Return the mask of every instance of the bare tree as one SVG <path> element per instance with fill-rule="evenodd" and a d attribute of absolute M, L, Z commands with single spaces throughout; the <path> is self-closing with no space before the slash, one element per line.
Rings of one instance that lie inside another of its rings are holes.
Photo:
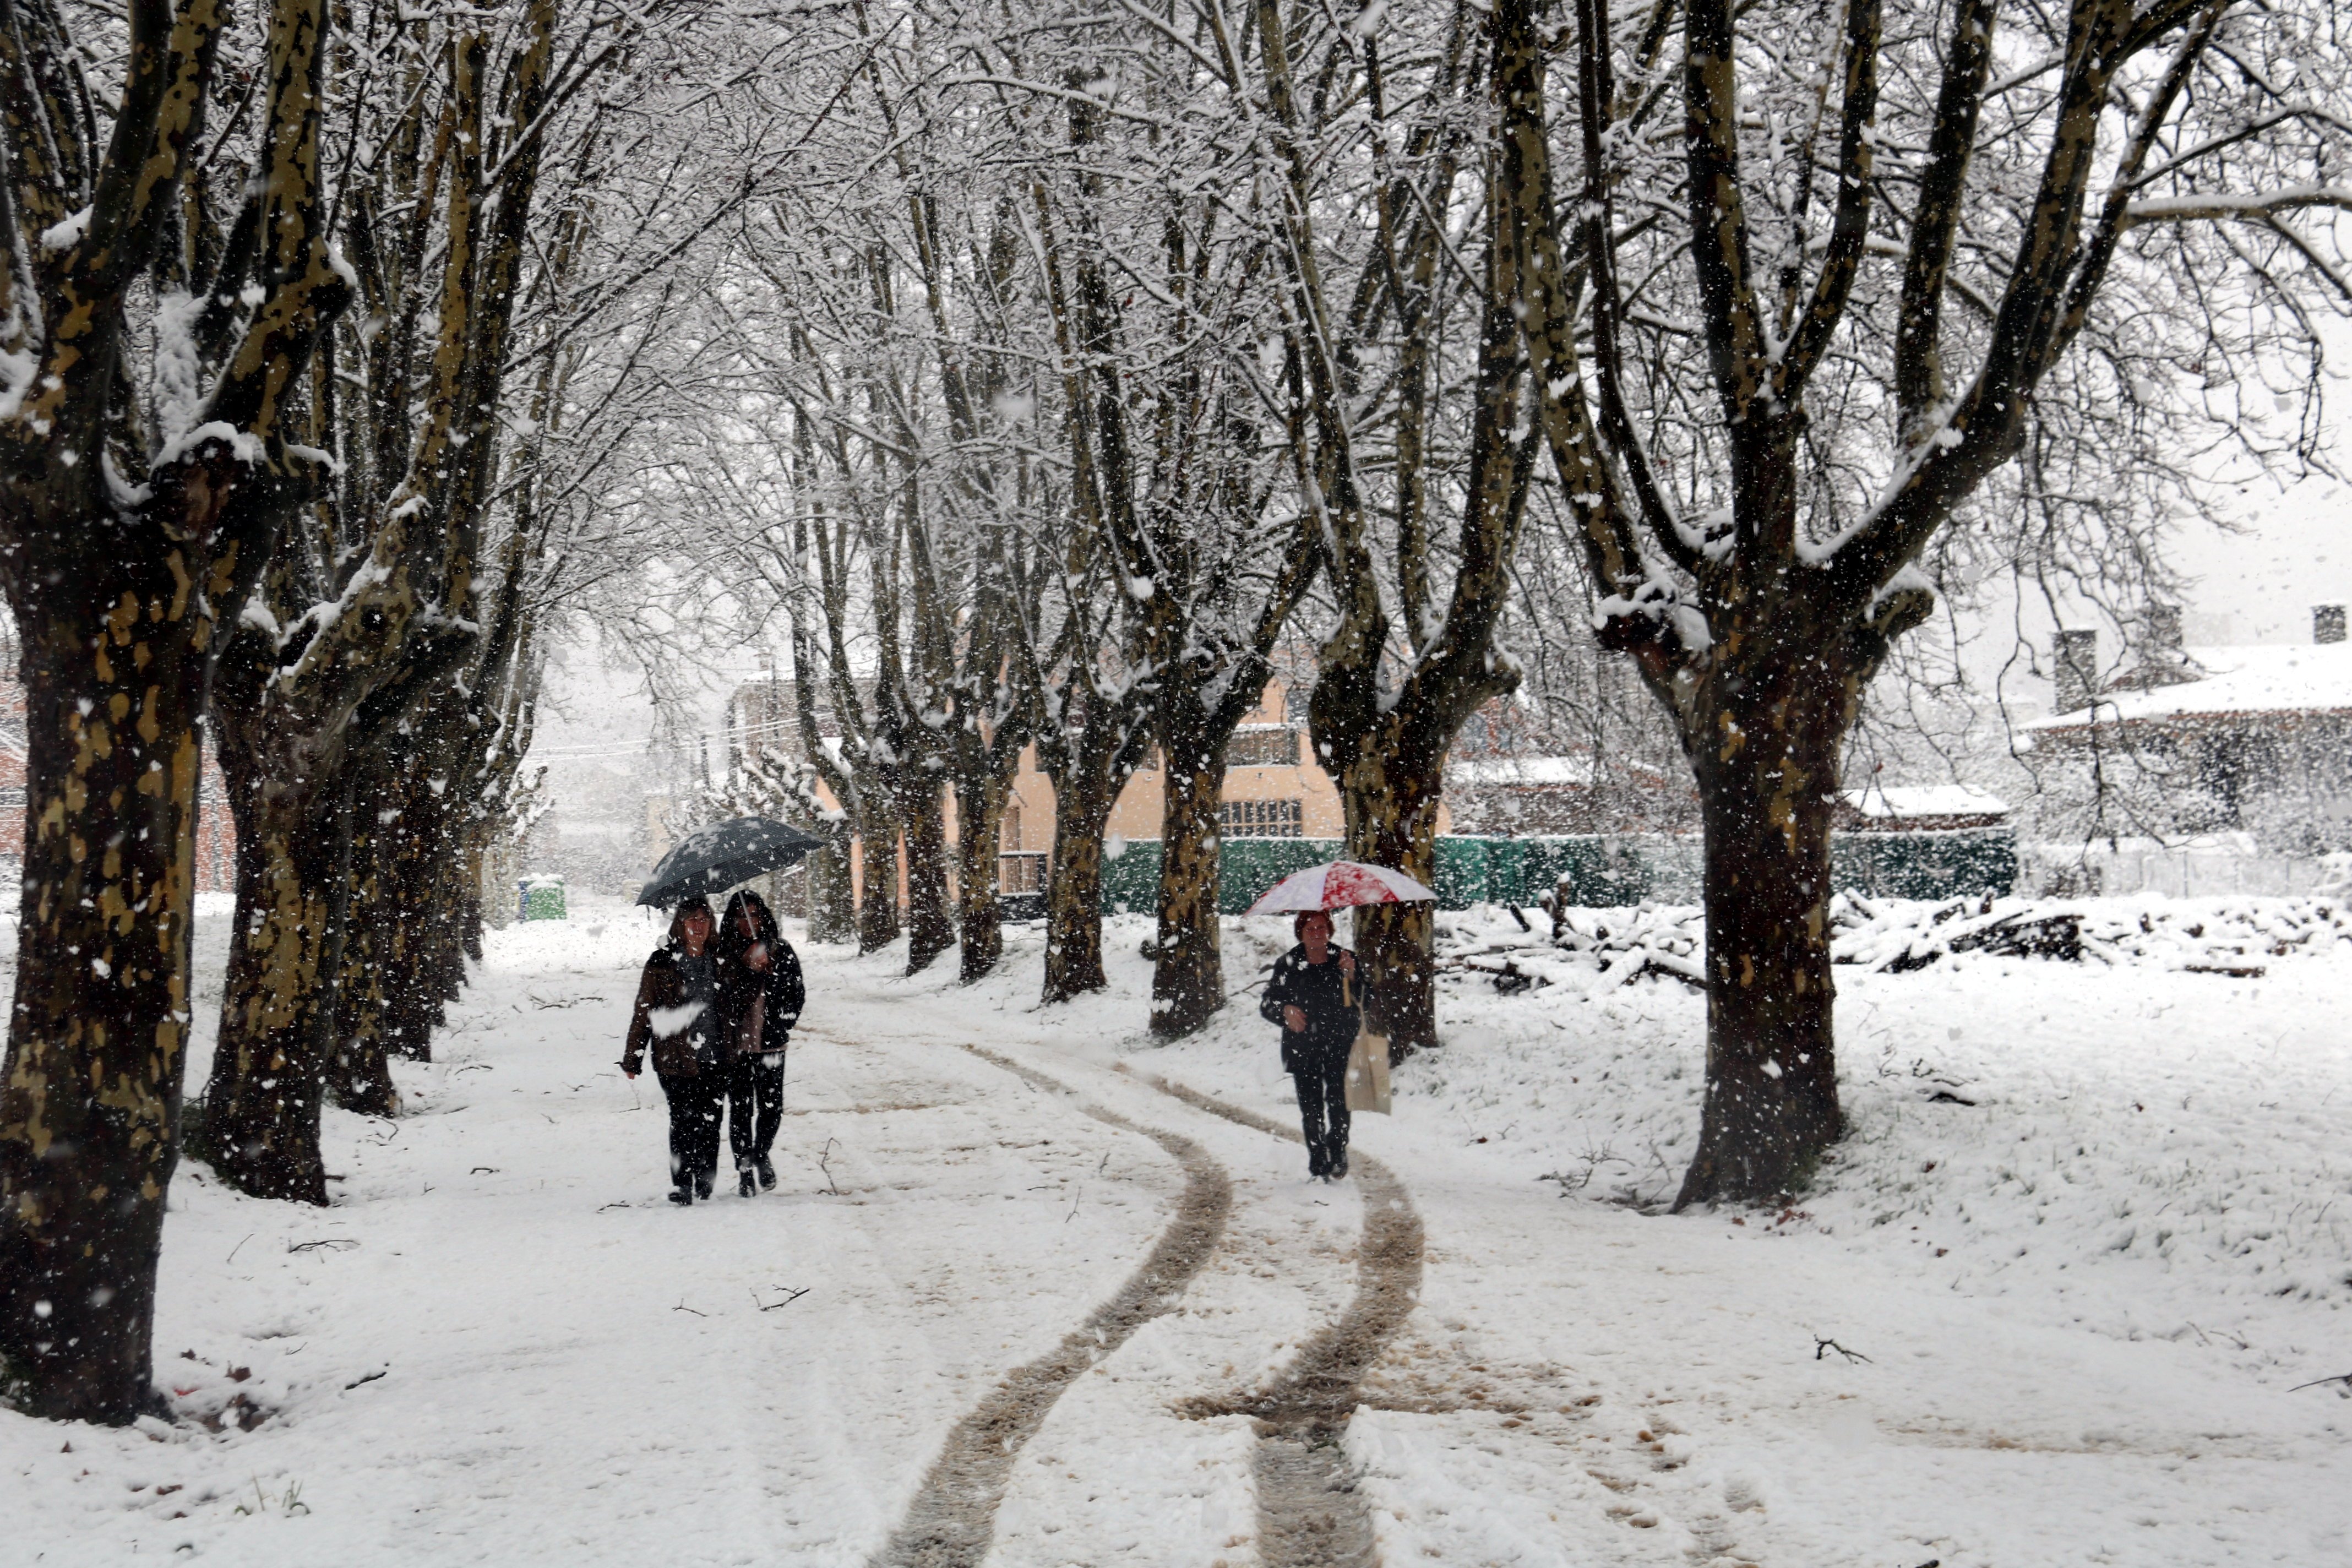
<path fill-rule="evenodd" d="M 1675 725 L 1699 787 L 1706 837 L 1709 1038 L 1702 1135 L 1678 1202 L 1768 1198 L 1800 1183 L 1843 1128 L 1835 1083 L 1828 931 L 1829 825 L 1842 750 L 1865 687 L 1934 603 L 1917 562 L 1950 520 L 2051 420 L 2052 380 L 2151 332 L 2189 355 L 2255 318 L 2313 350 L 2311 310 L 2343 288 L 2332 245 L 2294 220 L 2348 202 L 2326 178 L 2344 154 L 2340 59 L 2323 16 L 2212 0 L 2087 0 L 2011 16 L 2015 42 L 1997 50 L 1998 0 L 1899 6 L 1861 0 L 1838 9 L 1663 0 L 1619 30 L 1602 0 L 1579 0 L 1568 113 L 1584 171 L 1563 223 L 1551 176 L 1545 48 L 1528 0 L 1506 0 L 1495 12 L 1502 131 L 1529 243 L 1522 287 L 1548 443 L 1601 597 L 1603 642 L 1632 657 Z M 2175 301 L 2154 316 L 2138 310 L 2144 292 Z M 1664 112 L 1679 79 L 1680 124 Z"/>

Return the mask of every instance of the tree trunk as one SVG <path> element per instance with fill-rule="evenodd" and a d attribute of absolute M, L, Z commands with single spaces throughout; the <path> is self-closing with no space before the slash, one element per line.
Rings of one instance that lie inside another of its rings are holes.
<path fill-rule="evenodd" d="M 1219 918 L 1221 824 L 1219 811 L 1225 772 L 1222 746 L 1195 743 L 1165 745 L 1165 781 L 1151 1030 L 1168 1038 L 1190 1034 L 1205 1024 L 1224 1003 Z"/>
<path fill-rule="evenodd" d="M 264 778 L 239 817 L 236 922 L 229 959 L 219 1034 L 205 1101 L 205 1149 L 223 1181 L 252 1196 L 324 1205 L 327 1197 L 318 1135 L 348 892 L 350 842 L 348 779 L 295 774 L 291 770 Z M 234 783 L 250 784 L 250 772 L 232 769 Z"/>
<path fill-rule="evenodd" d="M 1003 819 L 1012 779 L 991 767 L 959 784 L 957 794 L 959 812 L 957 910 L 960 938 L 960 979 L 968 984 L 990 973 L 1002 957 L 1003 943 L 998 895 L 998 870 Z"/>
<path fill-rule="evenodd" d="M 1390 732 L 1369 736 L 1352 752 L 1340 779 L 1349 858 L 1394 868 L 1433 886 L 1444 752 L 1435 753 L 1415 735 L 1402 708 L 1394 709 L 1381 727 Z M 1356 910 L 1355 941 L 1359 962 L 1369 979 L 1364 1015 L 1368 1027 L 1389 1037 L 1392 1061 L 1438 1044 L 1434 1005 L 1433 905 L 1414 903 L 1365 906 Z"/>
<path fill-rule="evenodd" d="M 207 625 L 181 552 L 158 550 L 147 560 L 127 548 L 106 566 L 114 582 L 16 605 L 27 747 L 20 954 L 74 954 L 79 962 L 19 962 L 0 1107 L 0 1384 L 28 1415 L 126 1424 L 149 1405 L 153 1288 L 166 1190 L 176 1162 L 188 1022 L 190 928 L 205 660 L 199 631 Z M 76 604 L 113 607 L 103 618 L 75 614 Z"/>
<path fill-rule="evenodd" d="M 900 933 L 897 881 L 897 851 L 898 826 L 896 815 L 869 799 L 859 816 L 860 868 L 857 913 L 859 953 L 870 953 L 895 942 Z"/>
<path fill-rule="evenodd" d="M 1706 1082 L 1699 1145 L 1675 1204 L 1773 1201 L 1799 1190 L 1843 1127 L 1836 1086 L 1832 1031 L 1833 977 L 1827 911 L 1832 894 L 1830 836 L 1841 744 L 1852 719 L 1860 684 L 1822 667 L 1816 642 L 1767 627 L 1761 635 L 1790 652 L 1709 681 L 1686 747 L 1696 765 L 1704 825 L 1708 1024 Z"/>
<path fill-rule="evenodd" d="M 357 1114 L 388 1118 L 399 1115 L 400 1099 L 389 1070 L 389 1056 L 383 1027 L 387 1008 L 382 986 L 383 970 L 376 956 L 379 933 L 365 921 L 347 922 L 326 1074 L 326 1092 L 331 1102 Z"/>
<path fill-rule="evenodd" d="M 816 831 L 826 840 L 825 847 L 811 853 L 805 861 L 808 900 L 808 939 L 813 942 L 838 942 L 853 940 L 856 934 L 855 891 L 851 882 L 848 850 L 849 836 L 846 821 L 821 821 Z"/>
<path fill-rule="evenodd" d="M 383 1033 L 383 966 L 377 955 L 382 935 L 373 917 L 383 909 L 383 853 L 386 826 L 377 821 L 383 795 L 371 790 L 355 811 L 340 971 L 330 1031 L 325 1088 L 329 1099 L 344 1109 L 364 1116 L 396 1117 L 400 1100 L 391 1079 Z"/>
<path fill-rule="evenodd" d="M 1102 954 L 1102 878 L 1104 833 L 1114 799 L 1103 778 L 1072 770 L 1069 775 L 1054 781 L 1056 788 L 1054 845 L 1047 886 L 1047 928 L 1043 1001 L 1055 1004 L 1106 986 Z"/>
<path fill-rule="evenodd" d="M 382 1001 L 376 1030 L 387 1053 L 419 1061 L 431 1060 L 431 1037 L 440 1011 L 426 965 L 430 942 L 425 914 L 430 893 L 429 862 L 434 837 L 431 826 L 432 797 L 412 770 L 393 793 L 400 813 L 382 839 L 378 897 L 373 906 L 354 912 L 354 918 L 369 925 L 377 971 L 375 989 Z"/>
<path fill-rule="evenodd" d="M 922 971 L 957 941 L 950 904 L 942 790 L 935 776 L 919 772 L 906 796 L 905 822 L 908 884 L 908 975 Z"/>

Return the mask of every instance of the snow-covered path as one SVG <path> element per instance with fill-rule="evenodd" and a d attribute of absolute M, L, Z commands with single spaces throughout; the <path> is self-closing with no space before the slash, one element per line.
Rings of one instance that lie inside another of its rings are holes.
<path fill-rule="evenodd" d="M 809 953 L 813 1002 L 793 1058 L 776 1194 L 667 1205 L 658 1089 L 612 1067 L 646 928 L 614 913 L 502 932 L 398 1124 L 331 1119 L 339 1203 L 325 1212 L 244 1201 L 184 1171 L 166 1241 L 158 1361 L 184 1413 L 226 1415 L 226 1430 L 69 1431 L 0 1415 L 0 1494 L 8 1563 L 110 1563 L 178 1553 L 237 1563 L 866 1563 L 886 1550 L 947 1444 L 1016 1370 L 1045 1361 L 1128 1287 L 1211 1170 L 1229 1194 L 1206 1263 L 1064 1386 L 1001 1468 L 992 1564 L 1256 1564 L 1263 1447 L 1244 1409 L 1307 1372 L 1360 1297 L 1363 1184 L 1308 1185 L 1297 1147 L 1162 1091 L 1154 1079 L 1285 1123 L 1287 1089 L 1248 1009 L 1170 1049 L 1143 1042 L 1135 931 L 1117 931 L 1112 994 L 1040 1013 L 1034 939 L 1018 939 L 1003 975 L 971 989 L 829 949 Z M 1403 1070 L 1396 1119 L 1359 1119 L 1359 1148 L 1393 1170 L 1427 1239 L 1418 1300 L 1366 1375 L 1342 1447 L 1383 1563 L 1766 1565 L 2323 1564 L 2352 1559 L 2346 1402 L 2301 1380 L 2352 1370 L 2339 1199 L 2352 1190 L 2333 1105 L 2352 1104 L 2352 961 L 2281 963 L 2265 984 L 2027 964 L 1847 982 L 1847 1077 L 1858 1131 L 1802 1214 L 1661 1217 L 1594 1197 L 1688 1138 L 1694 1001 L 1649 985 L 1596 997 L 1449 993 L 1449 1050 Z M 1916 1086 L 1951 1080 L 1974 1105 L 1931 1102 Z"/>

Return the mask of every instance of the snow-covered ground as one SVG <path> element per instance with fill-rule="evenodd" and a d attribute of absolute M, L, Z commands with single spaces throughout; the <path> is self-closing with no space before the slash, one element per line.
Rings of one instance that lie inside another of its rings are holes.
<path fill-rule="evenodd" d="M 1014 1370 L 1041 1364 L 1126 1284 L 1213 1171 L 1230 1186 L 1219 1242 L 1157 1315 L 1094 1352 L 1014 1456 L 994 1518 L 993 1563 L 1245 1565 L 1260 1562 L 1252 1423 L 1214 1409 L 1277 1384 L 1355 1299 L 1366 1184 L 1309 1185 L 1297 1147 L 1161 1091 L 1155 1079 L 1287 1123 L 1288 1087 L 1246 994 L 1202 1037 L 1163 1048 L 1144 1038 L 1143 922 L 1113 922 L 1111 994 L 1040 1011 L 1034 928 L 980 986 L 897 975 L 903 956 L 806 949 L 813 1002 L 793 1049 L 776 1194 L 668 1206 L 658 1090 L 614 1067 L 635 972 L 655 933 L 635 912 L 594 910 L 501 932 L 428 1067 L 400 1068 L 410 1112 L 396 1123 L 329 1116 L 338 1203 L 324 1211 L 235 1198 L 191 1166 L 174 1186 L 157 1330 L 158 1370 L 184 1419 L 121 1432 L 0 1418 L 0 1560 L 96 1565 L 187 1554 L 236 1564 L 862 1563 L 882 1549 L 966 1416 Z M 2332 938 L 2268 962 L 2261 978 L 1972 955 L 1903 974 L 1841 971 L 1842 1067 L 1855 1134 L 1788 1211 L 1659 1215 L 1695 1136 L 1703 1005 L 1675 981 L 1578 977 L 1505 996 L 1476 973 L 1448 979 L 1445 1047 L 1400 1069 L 1395 1118 L 1359 1118 L 1357 1144 L 1399 1179 L 1425 1236 L 1418 1303 L 1365 1375 L 1343 1441 L 1384 1563 L 1985 1567 L 2352 1562 L 2352 1410 L 2344 1384 L 2294 1385 L 2352 1372 L 2352 1152 L 2340 1128 L 2352 1103 L 2352 942 Z M 1229 982 L 1254 981 L 1281 931 L 1230 927 Z M 1515 935 L 1508 915 L 1449 918 L 1457 949 Z M 1143 1129 L 1190 1141 L 1195 1172 Z"/>

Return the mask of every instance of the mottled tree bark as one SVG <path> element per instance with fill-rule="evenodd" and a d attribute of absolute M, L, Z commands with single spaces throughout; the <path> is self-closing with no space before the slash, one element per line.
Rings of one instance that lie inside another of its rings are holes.
<path fill-rule="evenodd" d="M 1821 1155 L 1844 1131 L 1835 1079 L 1830 929 L 1832 807 L 1837 796 L 1839 752 L 1859 704 L 1860 682 L 1840 681 L 1801 641 L 1746 661 L 1741 679 L 1716 681 L 1685 743 L 1698 773 L 1705 836 L 1705 905 L 1707 981 L 1707 1072 L 1700 1142 L 1677 1203 L 1702 1201 L 1722 1193 L 1768 1198 L 1800 1190 Z"/>
<path fill-rule="evenodd" d="M 1142 735 L 1118 705 L 1106 703 L 1085 716 L 1085 727 L 1069 750 L 1068 765 L 1054 767 L 1049 776 L 1055 791 L 1055 835 L 1047 883 L 1047 928 L 1043 1000 L 1053 1004 L 1103 988 L 1102 887 L 1105 829 L 1117 798 L 1143 753 Z"/>
<path fill-rule="evenodd" d="M 327 1196 L 317 1136 L 337 986 L 341 977 L 342 916 L 348 897 L 350 862 L 349 781 L 328 775 L 314 788 L 291 786 L 283 779 L 263 786 L 240 812 L 236 914 L 219 1036 L 205 1099 L 204 1151 L 223 1180 L 250 1195 L 324 1205 Z M 224 771 L 249 784 L 250 763 L 232 769 L 233 745 L 223 744 Z"/>
<path fill-rule="evenodd" d="M 1101 927 L 1104 835 L 1111 803 L 1103 798 L 1077 799 L 1070 790 L 1057 791 L 1054 841 L 1046 890 L 1047 924 L 1043 999 L 1053 1004 L 1103 988 L 1108 984 L 1104 970 Z"/>
<path fill-rule="evenodd" d="M 895 942 L 900 933 L 898 879 L 898 818 L 896 811 L 886 806 L 875 791 L 866 793 L 859 822 L 859 882 L 857 913 L 857 937 L 860 954 L 872 952 Z"/>
<path fill-rule="evenodd" d="M 357 1113 L 388 1118 L 399 1114 L 399 1096 L 391 1078 L 385 1029 L 389 935 L 383 917 L 390 913 L 386 847 L 398 818 L 397 795 L 380 775 L 371 777 L 353 804 L 347 905 L 342 924 L 341 960 L 329 1032 L 325 1087 L 330 1100 Z"/>
<path fill-rule="evenodd" d="M 958 784 L 957 899 L 957 920 L 961 981 L 969 984 L 991 973 L 1002 957 L 1003 942 L 998 889 L 1003 819 L 1012 784 L 1010 773 L 982 769 L 976 777 L 961 777 Z"/>
<path fill-rule="evenodd" d="M 56 599 L 19 607 L 28 775 L 19 966 L 0 1108 L 0 1391 L 35 1415 L 124 1423 L 147 1405 L 154 1281 L 166 1190 L 176 1162 L 188 1006 L 188 959 L 206 625 L 183 552 L 91 564 L 78 588 L 112 615 L 81 616 Z"/>
<path fill-rule="evenodd" d="M 1220 806 L 1225 773 L 1222 734 L 1210 741 L 1197 735 L 1162 744 L 1165 760 L 1160 869 L 1150 1030 L 1164 1037 L 1181 1037 L 1200 1028 L 1225 1002 L 1219 917 L 1221 826 Z"/>
<path fill-rule="evenodd" d="M 1349 858 L 1401 870 L 1427 885 L 1433 881 L 1444 746 L 1412 735 L 1407 710 L 1392 708 L 1339 769 Z M 1423 902 L 1362 906 L 1355 915 L 1355 949 L 1365 982 L 1364 1015 L 1368 1027 L 1389 1037 L 1392 1060 L 1437 1044 L 1433 954 L 1433 906 Z"/>
<path fill-rule="evenodd" d="M 856 934 L 855 899 L 850 875 L 846 821 L 823 821 L 815 829 L 827 842 L 824 847 L 811 853 L 804 863 L 809 901 L 808 935 L 812 942 L 838 942 L 853 940 Z"/>
<path fill-rule="evenodd" d="M 957 942 L 948 888 L 949 856 L 947 851 L 942 789 L 935 776 L 919 771 L 903 794 L 902 806 L 907 861 L 908 960 L 906 973 L 921 972 Z"/>

